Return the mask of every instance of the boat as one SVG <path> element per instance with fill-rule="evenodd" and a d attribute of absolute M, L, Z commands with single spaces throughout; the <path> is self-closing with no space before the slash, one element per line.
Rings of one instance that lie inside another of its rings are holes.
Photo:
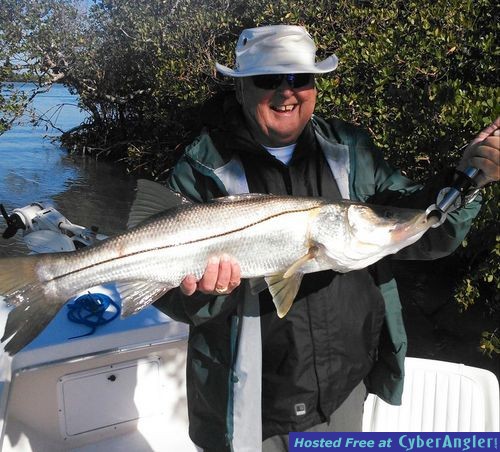
<path fill-rule="evenodd" d="M 37 338 L 12 357 L 0 351 L 0 448 L 2 452 L 113 451 L 185 452 L 198 450 L 189 439 L 185 383 L 185 369 L 188 326 L 170 318 L 153 307 L 146 308 L 137 314 L 124 319 L 119 317 L 120 301 L 115 287 L 111 284 L 93 288 L 72 298 Z M 14 210 L 9 215 L 1 208 L 8 222 L 7 237 L 19 233 L 31 253 L 71 251 L 107 238 L 96 229 L 73 224 L 52 206 L 41 203 L 34 203 Z M 0 295 L 0 325 L 4 326 L 10 309 Z"/>
<path fill-rule="evenodd" d="M 147 307 L 135 315 L 124 319 L 119 318 L 119 296 L 114 285 L 97 286 L 71 299 L 39 336 L 14 356 L 0 352 L 0 452 L 57 452 L 61 451 L 102 452 L 188 452 L 198 450 L 188 436 L 185 370 L 188 329 L 187 325 L 173 320 L 153 307 Z M 405 387 L 402 406 L 390 406 L 372 394 L 366 399 L 363 422 L 363 432 L 431 431 L 498 432 L 500 428 L 499 382 L 494 374 L 486 370 L 454 363 L 416 358 L 407 358 Z M 36 203 L 3 214 L 8 218 L 8 236 L 22 230 L 23 240 L 32 253 L 70 251 L 107 238 L 96 229 L 74 225 L 53 207 Z M 0 297 L 0 325 L 4 325 L 10 309 Z"/>

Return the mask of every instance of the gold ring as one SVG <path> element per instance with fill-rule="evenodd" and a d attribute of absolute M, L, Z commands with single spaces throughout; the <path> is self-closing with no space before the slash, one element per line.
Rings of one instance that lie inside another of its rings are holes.
<path fill-rule="evenodd" d="M 226 287 L 220 288 L 216 287 L 215 290 L 218 294 L 225 294 L 227 292 L 228 288 L 227 285 Z"/>

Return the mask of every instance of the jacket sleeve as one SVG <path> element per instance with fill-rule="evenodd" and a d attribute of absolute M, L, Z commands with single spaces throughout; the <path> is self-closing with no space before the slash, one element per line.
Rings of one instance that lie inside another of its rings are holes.
<path fill-rule="evenodd" d="M 192 325 L 199 325 L 219 316 L 229 315 L 233 312 L 238 296 L 238 289 L 226 296 L 218 296 L 208 295 L 197 292 L 191 296 L 184 295 L 179 288 L 175 288 L 155 302 L 154 306 L 174 319 Z M 206 176 L 202 174 L 194 168 L 189 158 L 184 154 L 172 170 L 166 185 L 171 189 L 185 196 L 195 202 L 205 202 L 221 194 L 217 192 L 216 185 Z"/>
<path fill-rule="evenodd" d="M 216 318 L 223 316 L 228 317 L 233 314 L 237 304 L 238 294 L 238 289 L 226 296 L 218 296 L 208 295 L 197 292 L 191 296 L 187 296 L 182 293 L 179 288 L 175 288 L 167 293 L 153 304 L 156 308 L 163 312 L 175 320 L 187 323 L 193 326 L 197 326 Z"/>
<path fill-rule="evenodd" d="M 406 177 L 398 170 L 391 167 L 366 133 L 362 133 L 356 147 L 355 164 L 355 187 L 361 200 L 377 204 L 391 205 L 399 207 L 422 209 L 426 209 L 435 202 L 437 195 L 442 188 L 450 186 L 453 180 L 454 171 L 448 170 L 436 175 L 424 184 L 417 184 Z M 397 259 L 412 259 L 417 260 L 436 259 L 452 253 L 460 244 L 468 232 L 473 220 L 477 215 L 480 209 L 480 196 L 473 201 L 448 215 L 444 224 L 436 228 L 432 228 L 416 243 L 402 250 L 393 257 Z"/>

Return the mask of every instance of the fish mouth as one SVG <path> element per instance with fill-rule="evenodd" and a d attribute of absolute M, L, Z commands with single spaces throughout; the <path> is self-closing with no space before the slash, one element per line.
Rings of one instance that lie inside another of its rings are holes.
<path fill-rule="evenodd" d="M 390 232 L 393 243 L 403 242 L 404 241 L 415 237 L 419 238 L 424 233 L 435 224 L 437 223 L 438 219 L 434 217 L 427 218 L 426 212 L 422 212 L 421 214 L 416 216 L 413 221 L 397 224 L 395 226 Z"/>

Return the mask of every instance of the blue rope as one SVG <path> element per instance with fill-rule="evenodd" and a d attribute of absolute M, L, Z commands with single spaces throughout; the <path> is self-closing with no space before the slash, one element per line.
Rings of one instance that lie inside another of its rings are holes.
<path fill-rule="evenodd" d="M 78 297 L 73 303 L 67 305 L 69 310 L 67 316 L 70 321 L 88 326 L 91 330 L 90 332 L 82 335 L 69 338 L 72 339 L 88 336 L 94 334 L 98 326 L 101 326 L 110 322 L 116 318 L 121 312 L 120 306 L 108 296 L 103 294 L 94 294 L 90 293 Z M 111 305 L 113 309 L 107 312 L 107 310 Z M 106 313 L 112 316 L 105 316 Z"/>

